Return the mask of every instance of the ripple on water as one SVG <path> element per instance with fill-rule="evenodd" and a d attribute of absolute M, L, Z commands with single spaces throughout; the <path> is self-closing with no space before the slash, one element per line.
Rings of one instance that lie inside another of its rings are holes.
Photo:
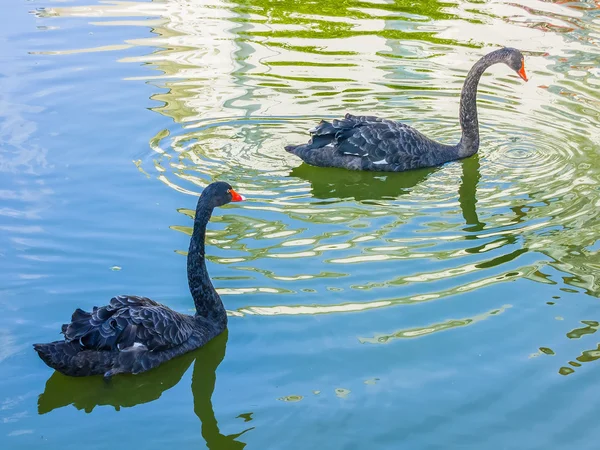
<path fill-rule="evenodd" d="M 485 2 L 451 6 L 444 3 L 363 2 L 323 3 L 315 13 L 313 4 L 287 2 L 285 13 L 271 1 L 248 5 L 214 0 L 203 5 L 181 2 L 128 3 L 46 10 L 38 14 L 45 17 L 72 15 L 115 17 L 113 24 L 122 24 L 122 17 L 140 17 L 139 24 L 152 25 L 153 37 L 128 41 L 127 45 L 154 47 L 155 52 L 123 58 L 122 62 L 150 64 L 156 71 L 150 78 L 163 89 L 152 98 L 161 104 L 153 109 L 176 122 L 149 138 L 151 151 L 135 164 L 144 173 L 178 192 L 195 196 L 214 179 L 226 179 L 252 200 L 244 204 L 232 205 L 215 216 L 208 237 L 211 261 L 231 267 L 232 275 L 223 278 L 225 294 L 255 293 L 258 297 L 232 307 L 234 315 L 291 315 L 356 313 L 376 309 L 428 303 L 470 292 L 484 292 L 488 287 L 523 279 L 539 283 L 565 284 L 594 296 L 600 295 L 595 246 L 600 229 L 597 213 L 600 202 L 600 170 L 595 153 L 599 136 L 600 101 L 596 89 L 600 82 L 596 64 L 597 25 L 588 4 L 562 4 L 537 1 L 506 4 Z M 521 46 L 526 55 L 531 82 L 523 85 L 505 66 L 495 66 L 481 80 L 478 98 L 482 146 L 477 156 L 441 167 L 401 174 L 362 173 L 308 167 L 282 149 L 287 143 L 304 141 L 315 122 L 353 112 L 401 119 L 428 135 L 447 143 L 459 140 L 457 113 L 460 89 L 471 64 L 482 54 L 501 45 Z M 391 340 L 424 330 L 433 332 L 470 325 L 510 305 L 498 302 L 469 317 L 428 319 L 400 331 L 374 330 L 372 335 Z M 181 208 L 182 219 L 171 229 L 190 234 L 190 210 Z M 181 206 L 190 207 L 191 199 L 181 200 Z M 109 50 L 123 52 L 116 42 Z"/>
<path fill-rule="evenodd" d="M 482 148 L 479 156 L 442 167 L 402 174 L 370 174 L 292 165 L 295 161 L 282 148 L 286 141 L 306 138 L 304 131 L 317 118 L 280 118 L 229 120 L 187 125 L 178 132 L 161 132 L 151 142 L 156 154 L 153 163 L 159 179 L 182 192 L 195 193 L 212 180 L 224 176 L 252 198 L 252 202 L 238 206 L 248 214 L 244 218 L 228 215 L 225 219 L 227 229 L 216 233 L 210 243 L 241 251 L 239 258 L 212 258 L 218 263 L 257 263 L 265 258 L 286 259 L 294 262 L 273 270 L 254 270 L 260 277 L 251 277 L 258 285 L 226 290 L 230 293 L 263 290 L 271 282 L 261 277 L 288 283 L 287 287 L 272 292 L 302 292 L 307 280 L 326 277 L 334 266 L 343 266 L 342 274 L 350 275 L 349 265 L 366 266 L 376 264 L 383 274 L 393 267 L 405 275 L 360 282 L 360 277 L 352 276 L 355 282 L 339 288 L 363 290 L 397 289 L 402 285 L 420 284 L 419 301 L 441 298 L 539 270 L 539 258 L 526 257 L 525 240 L 567 225 L 560 212 L 574 209 L 578 198 L 564 204 L 570 191 L 564 187 L 574 179 L 577 155 L 572 144 L 552 139 L 542 142 L 533 131 L 502 123 L 493 129 L 482 127 Z M 404 302 L 375 300 L 357 304 L 323 305 L 311 308 L 268 305 L 242 308 L 237 312 L 255 314 L 317 313 L 369 309 L 374 303 L 377 307 Z M 418 126 L 446 143 L 456 137 L 456 130 L 449 126 L 441 134 L 436 123 Z M 296 260 L 307 260 L 320 269 L 307 273 L 305 265 Z M 265 218 L 268 213 L 284 214 L 289 220 Z M 451 283 L 450 287 L 436 288 L 442 281 Z M 413 265 L 416 259 L 425 260 L 423 264 Z M 253 268 L 235 265 L 240 271 Z M 532 241 L 533 249 L 542 245 Z M 442 121 L 452 123 L 451 117 Z"/>

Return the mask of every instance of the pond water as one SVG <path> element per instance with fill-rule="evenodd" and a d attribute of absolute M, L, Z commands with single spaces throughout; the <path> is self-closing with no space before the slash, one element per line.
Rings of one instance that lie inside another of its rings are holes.
<path fill-rule="evenodd" d="M 368 0 L 331 1 L 219 0 L 100 1 L 92 0 L 17 0 L 4 4 L 0 30 L 0 388 L 0 442 L 5 449 L 161 449 L 165 447 L 225 449 L 502 449 L 597 448 L 596 422 L 600 408 L 599 374 L 600 206 L 599 120 L 600 116 L 600 10 L 593 0 L 442 1 Z M 145 295 L 181 311 L 192 311 L 184 260 L 198 192 L 213 180 L 227 180 L 249 201 L 216 210 L 208 232 L 209 271 L 230 314 L 229 331 L 205 347 L 140 376 L 119 376 L 107 385 L 100 379 L 71 379 L 52 372 L 33 352 L 31 343 L 52 341 L 76 307 L 90 309 L 121 293 Z M 491 67 L 480 82 L 479 103 L 482 144 L 478 156 L 432 169 L 397 174 L 363 173 L 309 167 L 283 150 L 285 144 L 303 142 L 316 121 L 353 112 L 403 120 L 429 136 L 448 143 L 459 140 L 458 105 L 463 78 L 477 58 L 500 46 L 518 47 L 526 56 L 527 84 L 503 65 Z"/>

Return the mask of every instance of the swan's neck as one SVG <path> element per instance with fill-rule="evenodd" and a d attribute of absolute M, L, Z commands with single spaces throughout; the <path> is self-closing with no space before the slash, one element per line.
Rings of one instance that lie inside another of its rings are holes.
<path fill-rule="evenodd" d="M 469 72 L 464 83 L 461 94 L 459 118 L 462 130 L 462 136 L 458 146 L 459 157 L 463 158 L 473 155 L 478 151 L 479 145 L 479 127 L 476 101 L 478 84 L 481 77 L 486 69 L 492 65 L 501 61 L 502 51 L 496 51 L 484 56 L 476 63 Z"/>
<path fill-rule="evenodd" d="M 211 216 L 213 208 L 206 204 L 205 198 L 201 197 L 198 203 L 190 245 L 187 260 L 187 268 L 189 288 L 195 304 L 196 310 L 196 314 L 216 322 L 226 324 L 227 320 L 226 312 L 223 304 L 218 294 L 212 284 L 205 263 L 205 239 L 206 227 Z"/>

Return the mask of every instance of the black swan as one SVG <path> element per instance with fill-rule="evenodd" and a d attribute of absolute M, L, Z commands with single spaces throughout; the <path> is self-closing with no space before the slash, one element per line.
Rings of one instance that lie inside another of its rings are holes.
<path fill-rule="evenodd" d="M 354 116 L 347 113 L 343 120 L 322 121 L 314 128 L 309 131 L 312 137 L 307 144 L 286 146 L 285 150 L 298 156 L 305 162 L 314 166 L 346 168 L 352 170 L 363 170 L 397 172 L 419 168 L 436 166 L 450 161 L 464 158 L 475 154 L 479 147 L 479 131 L 476 102 L 476 98 L 478 83 L 485 70 L 492 65 L 499 63 L 505 63 L 519 75 L 523 80 L 527 81 L 524 64 L 524 58 L 519 50 L 512 48 L 502 48 L 483 56 L 472 68 L 466 78 L 462 89 L 460 103 L 460 123 L 462 130 L 462 137 L 457 145 L 445 145 L 432 140 L 405 124 L 372 116 Z"/>
<path fill-rule="evenodd" d="M 209 277 L 205 263 L 205 230 L 214 208 L 232 202 L 240 201 L 244 199 L 226 182 L 216 182 L 206 186 L 198 200 L 187 260 L 188 283 L 196 308 L 196 314 L 192 316 L 179 313 L 145 297 L 122 295 L 112 298 L 107 306 L 93 308 L 91 314 L 78 308 L 74 313 L 70 324 L 64 324 L 61 331 L 65 339 L 45 344 L 34 344 L 34 348 L 47 365 L 66 375 L 73 376 L 86 376 L 103 374 L 106 379 L 118 373 L 140 373 L 151 369 L 166 361 L 202 346 L 226 329 L 227 317 L 225 308 Z"/>

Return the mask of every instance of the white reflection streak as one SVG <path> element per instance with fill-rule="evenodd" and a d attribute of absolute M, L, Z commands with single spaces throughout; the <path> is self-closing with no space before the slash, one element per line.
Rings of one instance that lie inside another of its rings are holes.
<path fill-rule="evenodd" d="M 393 301 L 379 301 L 367 303 L 353 303 L 334 305 L 310 305 L 302 306 L 298 305 L 292 306 L 263 306 L 265 307 L 255 306 L 241 308 L 235 311 L 227 311 L 231 315 L 260 315 L 264 316 L 287 315 L 302 315 L 325 314 L 335 313 L 356 312 L 389 306 L 393 305 Z"/>

